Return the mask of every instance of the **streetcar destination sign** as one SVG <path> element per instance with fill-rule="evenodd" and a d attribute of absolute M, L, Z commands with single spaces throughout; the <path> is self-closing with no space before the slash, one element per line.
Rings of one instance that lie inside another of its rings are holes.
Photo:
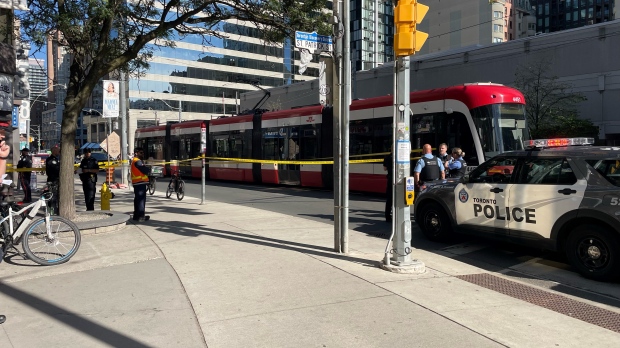
<path fill-rule="evenodd" d="M 310 33 L 297 31 L 295 33 L 295 47 L 299 48 L 306 49 L 313 51 L 322 51 L 333 52 L 333 45 L 331 36 L 319 35 L 315 32 Z"/>

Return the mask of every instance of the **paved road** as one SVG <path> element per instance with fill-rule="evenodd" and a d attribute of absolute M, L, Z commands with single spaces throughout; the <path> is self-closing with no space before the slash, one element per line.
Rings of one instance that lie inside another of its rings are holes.
<path fill-rule="evenodd" d="M 419 249 L 451 254 L 454 259 L 491 271 L 501 271 L 507 273 L 518 271 L 532 276 L 531 282 L 550 288 L 560 288 L 567 293 L 580 292 L 594 292 L 593 296 L 599 301 L 620 306 L 620 295 L 617 284 L 605 284 L 585 279 L 571 270 L 563 255 L 557 253 L 471 237 L 463 237 L 450 244 L 436 243 L 426 240 L 414 222 L 413 227 L 413 246 Z M 333 221 L 333 192 L 326 190 L 319 190 L 282 186 L 244 185 L 236 183 L 207 181 L 206 194 L 208 200 L 241 205 L 301 217 L 320 222 Z M 387 239 L 390 233 L 390 225 L 385 223 L 383 214 L 384 198 L 379 195 L 352 193 L 350 197 L 349 214 L 349 229 L 355 232 Z M 199 198 L 201 193 L 199 180 L 186 180 L 186 196 Z M 169 179 L 159 179 L 156 195 L 162 195 Z"/>

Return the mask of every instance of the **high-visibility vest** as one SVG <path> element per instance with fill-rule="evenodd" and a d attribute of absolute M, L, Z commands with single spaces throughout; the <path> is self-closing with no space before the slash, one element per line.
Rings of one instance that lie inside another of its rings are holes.
<path fill-rule="evenodd" d="M 132 184 L 136 184 L 148 182 L 149 180 L 148 176 L 143 173 L 137 168 L 136 163 L 136 162 L 140 160 L 139 158 L 135 157 L 132 159 L 131 170 L 131 176 Z"/>

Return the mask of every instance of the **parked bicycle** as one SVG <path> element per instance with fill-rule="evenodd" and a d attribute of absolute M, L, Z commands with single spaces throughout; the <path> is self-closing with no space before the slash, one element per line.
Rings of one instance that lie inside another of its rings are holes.
<path fill-rule="evenodd" d="M 184 192 L 185 182 L 181 178 L 181 172 L 177 170 L 177 171 L 172 172 L 171 179 L 168 186 L 166 194 L 166 198 L 170 198 L 173 192 L 175 192 L 179 201 L 184 198 Z"/>
<path fill-rule="evenodd" d="M 157 184 L 156 178 L 152 176 L 148 176 L 149 180 L 148 184 L 147 185 L 147 192 L 151 195 L 153 195 L 156 189 L 156 182 Z"/>
<path fill-rule="evenodd" d="M 80 229 L 71 221 L 58 216 L 51 216 L 47 207 L 47 202 L 52 197 L 52 193 L 48 192 L 43 194 L 39 200 L 20 209 L 14 202 L 1 202 L 2 219 L 0 221 L 0 262 L 6 255 L 8 250 L 12 249 L 25 259 L 29 259 L 41 265 L 54 265 L 66 262 L 78 251 L 81 241 Z M 34 219 L 41 208 L 44 208 L 45 216 Z M 25 256 L 15 247 L 21 242 Z M 22 218 L 23 214 L 30 209 L 28 214 Z"/>
<path fill-rule="evenodd" d="M 43 193 L 50 192 L 52 195 L 49 201 L 48 208 L 49 206 L 50 215 L 58 215 L 59 213 L 59 197 L 58 192 L 59 184 L 56 180 L 55 182 L 50 182 L 47 186 L 43 188 Z"/>

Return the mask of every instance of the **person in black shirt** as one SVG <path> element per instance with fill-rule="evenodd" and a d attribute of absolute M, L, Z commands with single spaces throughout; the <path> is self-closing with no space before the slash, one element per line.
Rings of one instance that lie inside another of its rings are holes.
<path fill-rule="evenodd" d="M 393 174 L 393 163 L 392 152 L 390 154 L 384 157 L 383 164 L 383 168 L 387 173 L 386 197 L 385 208 L 385 218 L 386 222 L 392 222 L 392 210 L 393 192 L 392 188 Z"/>
<path fill-rule="evenodd" d="M 32 199 L 31 198 L 31 191 L 30 187 L 31 175 L 31 171 L 25 171 L 23 172 L 19 172 L 19 181 L 22 188 L 24 192 L 24 196 L 23 203 L 31 203 Z M 32 168 L 32 159 L 29 153 L 29 148 L 22 148 L 22 154 L 17 165 L 17 168 Z"/>
<path fill-rule="evenodd" d="M 57 145 L 51 149 L 51 155 L 46 159 L 45 168 L 46 166 L 47 183 L 53 183 L 59 181 L 60 167 L 60 149 Z"/>
<path fill-rule="evenodd" d="M 86 203 L 87 211 L 90 211 L 94 210 L 94 203 L 96 191 L 97 174 L 99 171 L 99 166 L 98 162 L 95 158 L 91 157 L 91 150 L 87 148 L 83 150 L 84 156 L 81 162 L 80 167 L 82 169 L 82 173 L 80 174 L 80 178 L 83 184 L 83 190 L 85 198 Z"/>

